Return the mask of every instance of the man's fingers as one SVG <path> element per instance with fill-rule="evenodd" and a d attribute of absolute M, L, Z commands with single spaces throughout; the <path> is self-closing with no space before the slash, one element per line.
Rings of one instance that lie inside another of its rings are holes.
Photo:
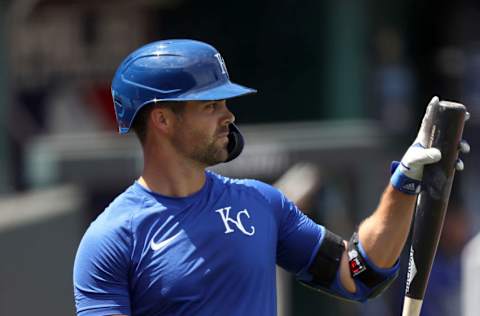
<path fill-rule="evenodd" d="M 435 95 L 429 102 L 424 116 L 422 122 L 419 132 L 415 141 L 415 143 L 421 143 L 425 148 L 428 142 L 428 131 L 430 130 L 431 126 L 431 122 L 429 122 L 429 119 L 431 115 L 433 106 L 439 102 L 440 102 L 439 98 Z"/>
<path fill-rule="evenodd" d="M 459 145 L 459 151 L 464 154 L 466 154 L 470 152 L 470 146 L 466 140 L 462 140 Z M 464 167 L 464 163 L 461 159 L 457 159 L 455 168 L 456 168 L 457 171 L 463 171 L 465 166 Z"/>
<path fill-rule="evenodd" d="M 465 121 L 468 121 L 470 118 L 470 112 L 466 112 L 465 117 Z"/>
<path fill-rule="evenodd" d="M 438 96 L 434 96 L 430 101 L 428 105 L 428 107 L 429 107 L 439 102 L 440 101 Z"/>
<path fill-rule="evenodd" d="M 431 164 L 437 162 L 441 159 L 441 153 L 439 149 L 435 148 L 429 148 L 425 149 L 422 149 L 418 151 L 414 160 L 414 163 L 419 164 Z"/>
<path fill-rule="evenodd" d="M 466 140 L 462 140 L 459 145 L 459 149 L 461 153 L 465 154 L 469 153 L 471 148 L 470 147 L 470 146 Z"/>
<path fill-rule="evenodd" d="M 456 166 L 455 167 L 457 171 L 463 171 L 464 169 L 464 164 L 462 160 L 460 159 L 459 158 L 456 162 Z"/>

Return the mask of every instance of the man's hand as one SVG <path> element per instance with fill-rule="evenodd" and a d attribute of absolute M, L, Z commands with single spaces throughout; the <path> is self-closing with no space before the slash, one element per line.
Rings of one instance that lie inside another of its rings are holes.
<path fill-rule="evenodd" d="M 402 158 L 400 162 L 394 162 L 392 165 L 392 172 L 391 183 L 393 187 L 402 192 L 409 194 L 417 194 L 420 192 L 424 166 L 430 164 L 437 162 L 441 159 L 441 153 L 439 149 L 435 148 L 428 148 L 430 143 L 430 134 L 432 121 L 430 119 L 433 106 L 440 102 L 439 98 L 435 96 L 429 103 L 418 134 L 415 140 Z M 466 141 L 462 141 L 459 146 L 460 153 L 469 153 L 470 147 Z M 459 172 L 465 168 L 463 162 L 459 159 L 456 164 L 456 168 Z M 467 112 L 466 119 L 470 118 Z"/>

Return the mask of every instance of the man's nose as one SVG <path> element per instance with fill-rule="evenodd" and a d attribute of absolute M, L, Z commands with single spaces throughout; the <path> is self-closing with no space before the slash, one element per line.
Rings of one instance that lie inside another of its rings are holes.
<path fill-rule="evenodd" d="M 234 114 L 230 111 L 226 105 L 223 106 L 224 115 L 225 117 L 223 121 L 226 125 L 229 124 L 234 123 L 235 119 L 235 118 Z"/>

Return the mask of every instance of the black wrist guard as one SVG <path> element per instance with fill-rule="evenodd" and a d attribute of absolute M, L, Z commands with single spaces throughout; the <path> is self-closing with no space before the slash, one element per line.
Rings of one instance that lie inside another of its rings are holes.
<path fill-rule="evenodd" d="M 359 288 L 368 290 L 366 298 L 372 298 L 377 296 L 385 290 L 395 279 L 398 275 L 398 262 L 391 268 L 383 269 L 378 267 L 370 260 L 360 244 L 357 231 L 352 236 L 348 244 L 348 255 L 350 272 L 352 277 L 355 281 L 358 292 Z"/>

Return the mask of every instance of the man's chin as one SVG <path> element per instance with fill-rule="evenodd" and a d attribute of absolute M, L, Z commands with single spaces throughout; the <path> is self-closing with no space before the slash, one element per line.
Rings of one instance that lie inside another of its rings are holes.
<path fill-rule="evenodd" d="M 229 155 L 227 148 L 228 143 L 223 146 L 220 147 L 213 156 L 215 157 L 216 163 L 216 164 L 225 162 L 228 159 Z"/>
<path fill-rule="evenodd" d="M 218 164 L 223 163 L 228 159 L 229 155 L 227 149 L 225 148 L 226 149 L 222 149 L 207 157 L 204 157 L 207 159 L 201 159 L 204 161 L 202 161 L 207 167 L 211 167 Z"/>

